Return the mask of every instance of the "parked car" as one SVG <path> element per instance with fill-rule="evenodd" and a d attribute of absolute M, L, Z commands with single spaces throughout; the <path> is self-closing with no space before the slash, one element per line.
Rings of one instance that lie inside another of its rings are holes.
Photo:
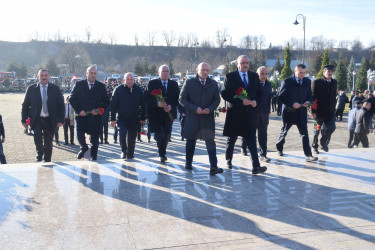
<path fill-rule="evenodd" d="M 15 79 L 11 84 L 10 89 L 12 91 L 17 91 L 24 92 L 26 89 L 26 79 L 21 78 L 17 78 L 19 79 Z"/>
<path fill-rule="evenodd" d="M 151 77 L 147 77 L 143 76 L 145 77 L 138 77 L 138 82 L 139 86 L 143 87 L 146 86 L 147 86 L 148 82 L 149 84 L 150 78 Z"/>

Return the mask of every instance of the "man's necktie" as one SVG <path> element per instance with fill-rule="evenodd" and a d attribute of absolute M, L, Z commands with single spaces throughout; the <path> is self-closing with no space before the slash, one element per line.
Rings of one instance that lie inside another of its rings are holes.
<path fill-rule="evenodd" d="M 201 82 L 203 87 L 204 85 L 205 87 L 205 81 L 203 79 Z"/>
<path fill-rule="evenodd" d="M 43 91 L 42 106 L 43 111 L 46 115 L 48 113 L 47 98 L 47 87 L 45 86 L 41 86 L 43 87 Z"/>
<path fill-rule="evenodd" d="M 90 91 L 92 89 L 94 84 L 92 83 L 88 84 L 90 85 Z"/>
<path fill-rule="evenodd" d="M 67 110 L 66 117 L 69 118 L 70 118 L 70 114 L 69 116 L 70 112 L 69 102 L 67 105 Z"/>
<path fill-rule="evenodd" d="M 166 82 L 163 82 L 163 85 L 165 94 L 167 94 L 167 91 Z"/>
<path fill-rule="evenodd" d="M 246 78 L 246 74 L 243 74 L 243 81 L 246 89 L 247 89 L 248 83 Z"/>
<path fill-rule="evenodd" d="M 299 85 L 302 85 L 302 80 L 300 78 L 298 81 Z"/>

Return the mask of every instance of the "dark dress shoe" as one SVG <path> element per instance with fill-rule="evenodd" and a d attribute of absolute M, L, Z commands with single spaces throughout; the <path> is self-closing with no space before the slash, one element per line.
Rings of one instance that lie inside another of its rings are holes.
<path fill-rule="evenodd" d="M 84 150 L 80 150 L 78 154 L 77 153 L 77 158 L 80 159 L 82 159 L 85 153 L 88 149 Z"/>
<path fill-rule="evenodd" d="M 103 141 L 100 141 L 99 144 L 103 144 Z"/>
<path fill-rule="evenodd" d="M 59 146 L 60 146 L 60 145 L 59 141 L 56 141 L 56 145 Z"/>
<path fill-rule="evenodd" d="M 73 142 L 69 143 L 72 145 L 75 145 L 75 143 Z"/>
<path fill-rule="evenodd" d="M 97 157 L 90 157 L 90 161 L 97 161 Z"/>
<path fill-rule="evenodd" d="M 227 167 L 230 169 L 232 169 L 232 164 L 231 160 L 227 160 Z"/>
<path fill-rule="evenodd" d="M 134 156 L 127 156 L 127 158 L 128 160 L 133 159 L 134 159 Z"/>
<path fill-rule="evenodd" d="M 313 148 L 313 152 L 316 154 L 319 154 L 319 150 L 317 148 Z"/>
<path fill-rule="evenodd" d="M 211 168 L 210 171 L 210 175 L 215 175 L 219 173 L 223 173 L 223 169 L 222 168 L 214 167 L 216 168 Z"/>
<path fill-rule="evenodd" d="M 252 170 L 252 174 L 256 175 L 255 174 L 263 173 L 267 171 L 267 167 L 263 166 L 261 166 Z"/>
<path fill-rule="evenodd" d="M 311 162 L 319 160 L 318 159 L 318 157 L 309 156 L 308 155 L 305 159 L 306 162 Z"/>
<path fill-rule="evenodd" d="M 114 143 L 116 144 L 117 142 L 115 139 Z"/>
<path fill-rule="evenodd" d="M 278 151 L 278 155 L 280 156 L 284 156 L 283 152 L 282 151 Z"/>
<path fill-rule="evenodd" d="M 105 141 L 105 144 L 109 144 L 109 142 L 107 141 Z"/>
<path fill-rule="evenodd" d="M 322 146 L 321 149 L 326 152 L 328 152 L 329 151 L 328 146 Z"/>
<path fill-rule="evenodd" d="M 190 163 L 186 163 L 185 165 L 185 169 L 189 170 L 193 170 L 192 164 Z"/>
<path fill-rule="evenodd" d="M 38 154 L 36 157 L 36 161 L 39 162 L 43 161 L 42 160 L 43 155 L 42 154 Z"/>
<path fill-rule="evenodd" d="M 121 159 L 126 159 L 126 153 L 121 153 Z"/>
<path fill-rule="evenodd" d="M 51 159 L 44 159 L 44 162 L 51 162 Z"/>
<path fill-rule="evenodd" d="M 266 156 L 260 155 L 259 160 L 265 162 L 269 162 L 272 160 Z"/>
<path fill-rule="evenodd" d="M 245 149 L 246 150 L 242 149 L 241 148 L 241 153 L 243 156 L 247 156 L 248 154 L 247 155 L 247 150 Z"/>
<path fill-rule="evenodd" d="M 64 145 L 68 145 L 68 142 L 65 142 Z"/>
<path fill-rule="evenodd" d="M 167 159 L 167 157 L 165 156 L 161 156 L 160 159 L 160 160 L 163 164 Z"/>

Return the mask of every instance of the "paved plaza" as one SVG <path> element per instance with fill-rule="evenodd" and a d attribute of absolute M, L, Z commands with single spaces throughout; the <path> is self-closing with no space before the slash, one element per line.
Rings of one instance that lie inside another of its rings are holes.
<path fill-rule="evenodd" d="M 221 136 L 224 118 L 223 113 L 217 120 L 217 138 L 219 166 L 224 168 L 224 173 L 209 177 L 209 166 L 204 143 L 198 142 L 192 172 L 184 169 L 184 143 L 180 140 L 178 123 L 174 124 L 173 136 L 168 151 L 169 160 L 164 164 L 160 163 L 156 153 L 156 142 L 147 143 L 146 136 L 141 137 L 144 142 L 136 144 L 135 159 L 128 161 L 121 160 L 119 144 L 114 144 L 110 135 L 110 145 L 100 145 L 98 161 L 76 160 L 77 146 L 55 146 L 51 163 L 35 163 L 35 148 L 32 137 L 24 134 L 20 121 L 22 94 L 0 94 L 0 112 L 3 116 L 6 133 L 5 152 L 9 165 L 0 165 L 0 249 L 155 249 L 160 248 L 193 249 L 277 249 L 285 248 L 300 249 L 375 249 L 375 135 L 370 135 L 370 149 L 347 149 L 346 116 L 343 122 L 337 122 L 337 129 L 332 138 L 329 153 L 320 153 L 318 162 L 305 163 L 301 142 L 296 127 L 291 129 L 288 135 L 283 157 L 277 156 L 274 145 L 281 126 L 280 118 L 272 114 L 269 129 L 269 157 L 273 160 L 266 164 L 268 171 L 262 175 L 251 176 L 250 158 L 240 154 L 240 146 L 236 147 L 232 171 L 225 167 L 225 138 Z M 311 141 L 313 124 L 309 123 Z M 60 129 L 60 141 L 64 135 Z"/>

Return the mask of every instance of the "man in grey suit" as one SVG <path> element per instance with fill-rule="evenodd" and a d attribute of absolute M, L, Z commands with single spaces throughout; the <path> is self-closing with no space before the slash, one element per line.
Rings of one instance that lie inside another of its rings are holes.
<path fill-rule="evenodd" d="M 192 163 L 197 138 L 205 140 L 207 151 L 209 156 L 210 166 L 210 175 L 214 175 L 218 173 L 222 173 L 223 169 L 217 167 L 216 145 L 214 140 L 215 136 L 215 126 L 214 113 L 220 102 L 220 97 L 218 88 L 216 82 L 208 77 L 209 71 L 209 65 L 203 62 L 198 65 L 196 77 L 188 80 L 183 86 L 180 95 L 180 103 L 186 110 L 186 118 L 183 136 L 186 140 L 186 163 L 185 168 L 192 171 Z"/>

